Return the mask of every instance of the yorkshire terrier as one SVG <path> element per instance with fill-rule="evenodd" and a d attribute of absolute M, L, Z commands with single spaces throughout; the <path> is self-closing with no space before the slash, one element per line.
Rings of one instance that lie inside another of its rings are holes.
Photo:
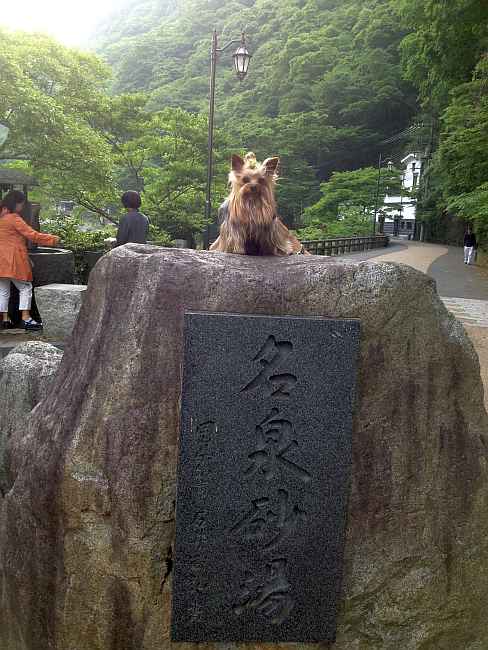
<path fill-rule="evenodd" d="M 268 158 L 261 164 L 257 163 L 255 155 L 249 152 L 244 159 L 237 155 L 232 155 L 231 171 L 229 177 L 231 192 L 219 209 L 220 233 L 216 241 L 211 245 L 210 250 L 236 254 L 268 256 L 302 254 L 307 253 L 298 240 L 279 219 L 274 194 L 274 189 L 278 176 L 279 157 Z"/>

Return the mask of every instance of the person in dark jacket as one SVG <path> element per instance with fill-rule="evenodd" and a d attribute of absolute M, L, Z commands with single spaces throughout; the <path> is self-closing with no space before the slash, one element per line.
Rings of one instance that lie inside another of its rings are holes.
<path fill-rule="evenodd" d="M 469 265 L 474 262 L 475 252 L 477 247 L 476 236 L 472 231 L 469 225 L 466 232 L 464 236 L 464 263 Z"/>
<path fill-rule="evenodd" d="M 138 211 L 141 205 L 141 198 L 138 192 L 132 191 L 126 191 L 121 198 L 122 203 L 127 210 L 127 214 L 123 216 L 119 223 L 116 246 L 120 246 L 127 243 L 146 243 L 149 227 L 149 219 L 143 214 Z"/>

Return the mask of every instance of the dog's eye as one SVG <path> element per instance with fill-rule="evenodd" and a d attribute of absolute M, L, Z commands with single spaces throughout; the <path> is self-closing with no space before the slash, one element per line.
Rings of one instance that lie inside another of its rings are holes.
<path fill-rule="evenodd" d="M 266 179 L 262 177 L 259 178 L 259 182 L 260 184 L 264 184 L 266 183 Z"/>
<path fill-rule="evenodd" d="M 246 184 L 250 182 L 250 178 L 248 176 L 244 176 L 242 179 L 243 183 Z"/>

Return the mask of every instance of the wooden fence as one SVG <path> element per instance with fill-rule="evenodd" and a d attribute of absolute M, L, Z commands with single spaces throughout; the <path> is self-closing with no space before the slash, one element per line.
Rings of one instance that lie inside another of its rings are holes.
<path fill-rule="evenodd" d="M 302 240 L 301 242 L 308 252 L 315 255 L 325 255 L 329 256 L 340 255 L 347 253 L 386 247 L 389 243 L 389 237 L 385 235 L 375 235 L 377 236 L 358 237 L 340 238 L 321 240 Z"/>

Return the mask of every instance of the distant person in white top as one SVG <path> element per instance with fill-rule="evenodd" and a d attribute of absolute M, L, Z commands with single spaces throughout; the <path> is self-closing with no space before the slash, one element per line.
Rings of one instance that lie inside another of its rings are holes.
<path fill-rule="evenodd" d="M 472 231 L 469 225 L 466 232 L 464 236 L 464 263 L 470 265 L 474 263 L 475 253 L 477 247 L 476 236 Z"/>

